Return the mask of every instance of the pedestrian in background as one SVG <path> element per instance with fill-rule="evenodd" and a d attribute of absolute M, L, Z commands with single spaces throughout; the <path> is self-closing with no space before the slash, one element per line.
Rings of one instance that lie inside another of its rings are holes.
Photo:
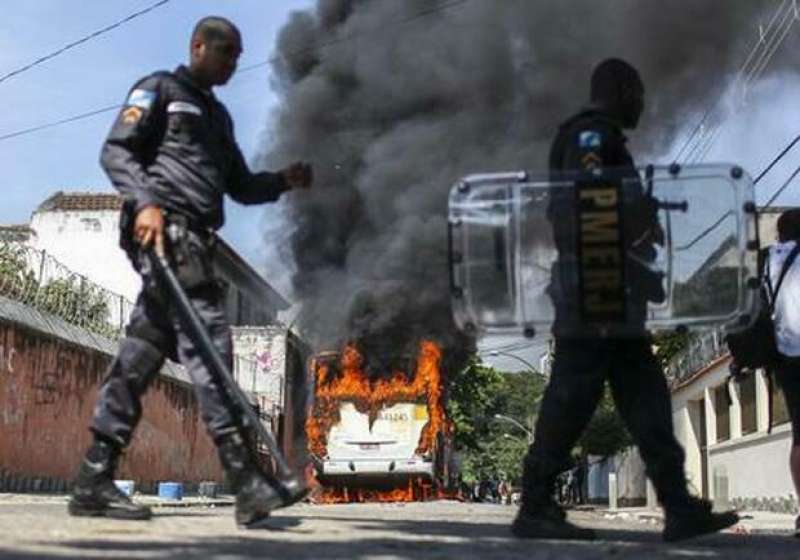
<path fill-rule="evenodd" d="M 773 321 L 775 328 L 775 342 L 780 356 L 775 371 L 776 380 L 785 398 L 792 429 L 792 446 L 790 451 L 789 466 L 796 497 L 800 497 L 800 259 L 794 259 L 786 271 L 774 301 Z M 771 286 L 776 286 L 785 264 L 800 242 L 800 208 L 794 208 L 781 214 L 777 223 L 778 242 L 768 248 L 765 265 L 765 275 Z M 800 515 L 795 521 L 795 536 L 800 538 Z"/>

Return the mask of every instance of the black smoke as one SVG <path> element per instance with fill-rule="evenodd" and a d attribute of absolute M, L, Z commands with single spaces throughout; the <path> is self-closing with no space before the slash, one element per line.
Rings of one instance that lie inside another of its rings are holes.
<path fill-rule="evenodd" d="M 346 339 L 360 339 L 366 347 L 404 349 L 423 336 L 433 336 L 451 347 L 465 344 L 453 328 L 450 310 L 446 253 L 446 206 L 449 187 L 463 174 L 481 171 L 545 168 L 549 143 L 560 121 L 578 109 L 588 98 L 588 78 L 593 66 L 608 56 L 625 58 L 641 70 L 646 86 L 648 106 L 640 130 L 632 138 L 632 151 L 665 157 L 678 132 L 692 127 L 694 117 L 722 92 L 756 40 L 758 24 L 765 23 L 778 4 L 770 1 L 690 0 L 465 0 L 319 0 L 314 11 L 294 13 L 278 37 L 274 84 L 281 98 L 270 145 L 261 162 L 270 167 L 300 158 L 314 163 L 316 182 L 312 192 L 288 197 L 285 220 L 269 231 L 270 243 L 284 238 L 284 264 L 293 267 L 294 296 L 303 304 L 300 325 L 318 346 L 335 347 Z"/>

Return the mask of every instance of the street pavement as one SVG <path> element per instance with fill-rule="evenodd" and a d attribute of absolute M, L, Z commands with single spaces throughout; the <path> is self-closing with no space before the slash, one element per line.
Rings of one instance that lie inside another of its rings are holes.
<path fill-rule="evenodd" d="M 447 501 L 407 504 L 298 505 L 274 514 L 269 529 L 250 531 L 235 528 L 232 508 L 223 500 L 207 506 L 189 500 L 183 504 L 196 507 L 158 507 L 153 520 L 145 523 L 68 517 L 65 497 L 0 496 L 0 559 L 128 558 L 137 559 L 209 558 L 231 560 L 250 558 L 273 559 L 353 559 L 376 560 L 421 559 L 425 560 L 606 559 L 669 559 L 682 558 L 723 559 L 766 558 L 778 560 L 800 558 L 800 542 L 787 534 L 793 521 L 788 516 L 773 519 L 767 530 L 761 531 L 757 518 L 749 519 L 734 531 L 674 545 L 661 543 L 659 517 L 638 512 L 628 515 L 598 511 L 570 511 L 571 520 L 599 530 L 599 542 L 551 542 L 515 540 L 507 530 L 517 508 L 491 504 L 468 504 Z"/>

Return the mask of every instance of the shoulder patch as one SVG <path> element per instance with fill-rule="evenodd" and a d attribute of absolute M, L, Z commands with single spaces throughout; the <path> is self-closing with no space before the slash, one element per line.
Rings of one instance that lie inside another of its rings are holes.
<path fill-rule="evenodd" d="M 134 125 L 139 122 L 141 118 L 143 113 L 142 109 L 137 106 L 130 106 L 121 113 L 121 120 L 124 124 L 129 125 Z"/>
<path fill-rule="evenodd" d="M 599 148 L 602 144 L 602 137 L 600 132 L 593 130 L 586 130 L 579 133 L 578 142 L 580 148 L 589 149 Z"/>
<path fill-rule="evenodd" d="M 201 108 L 194 104 L 188 102 L 180 101 L 173 101 L 168 104 L 167 109 L 167 113 L 188 113 L 200 116 L 202 116 L 203 112 Z"/>
<path fill-rule="evenodd" d="M 142 89 L 134 89 L 126 102 L 126 106 L 137 107 L 144 110 L 149 110 L 157 96 L 156 92 L 154 91 Z"/>

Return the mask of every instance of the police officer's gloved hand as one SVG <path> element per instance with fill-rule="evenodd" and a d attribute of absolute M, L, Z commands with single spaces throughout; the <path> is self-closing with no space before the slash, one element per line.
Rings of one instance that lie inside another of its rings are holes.
<path fill-rule="evenodd" d="M 312 167 L 310 164 L 303 162 L 295 162 L 280 171 L 287 185 L 292 189 L 305 189 L 310 188 L 313 180 L 313 172 Z"/>

